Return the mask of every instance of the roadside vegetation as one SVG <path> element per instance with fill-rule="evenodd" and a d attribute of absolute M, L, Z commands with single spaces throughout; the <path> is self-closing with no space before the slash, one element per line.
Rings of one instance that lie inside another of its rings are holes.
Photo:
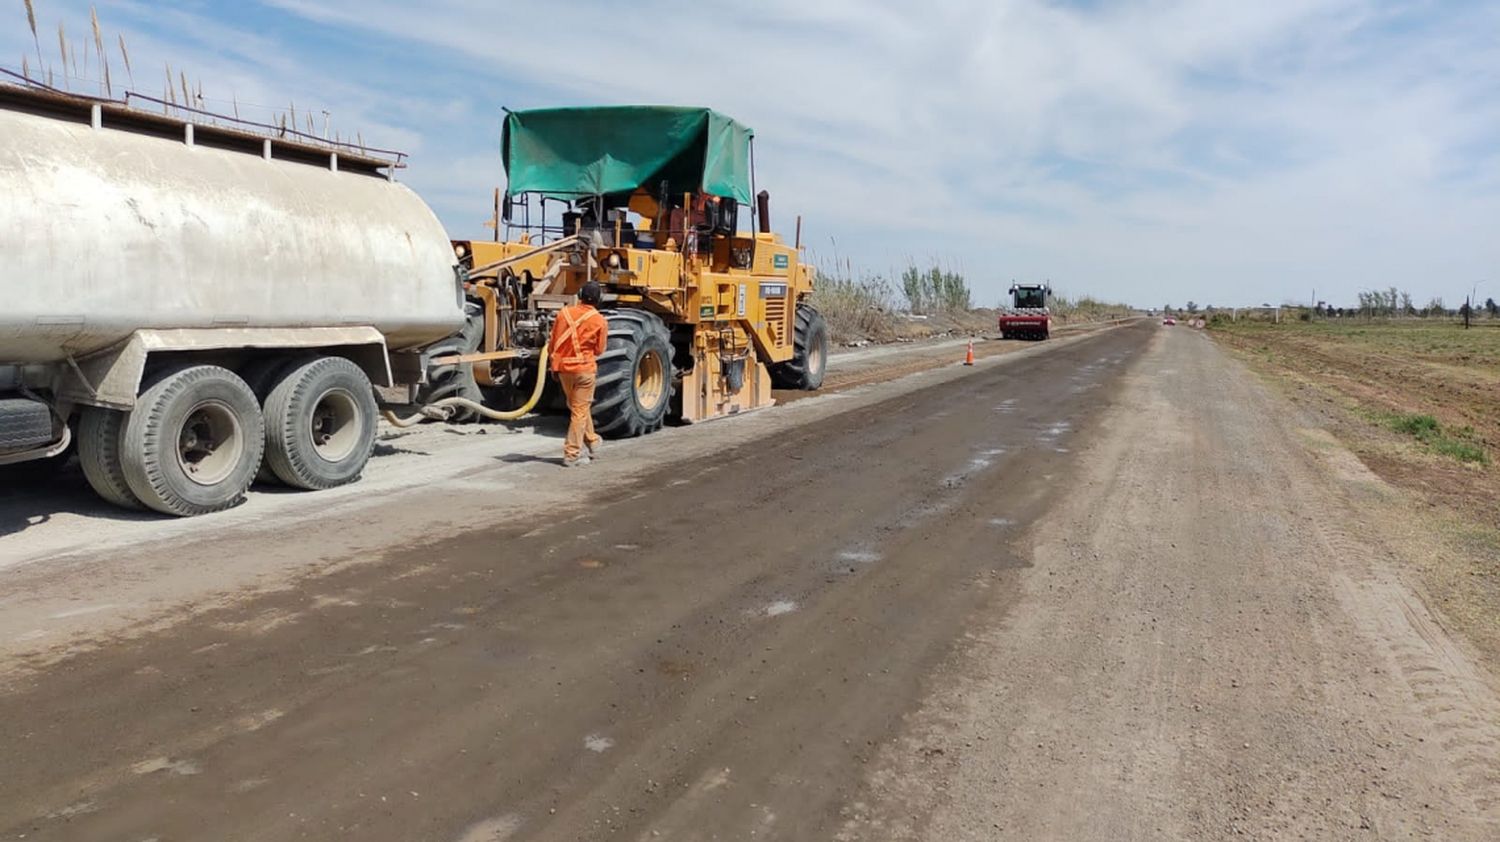
<path fill-rule="evenodd" d="M 973 310 L 971 292 L 962 274 L 934 265 L 924 271 L 913 265 L 902 271 L 901 286 L 908 310 L 916 314 L 925 314 Z"/>
<path fill-rule="evenodd" d="M 882 274 L 856 272 L 851 261 L 837 259 L 815 263 L 818 274 L 812 302 L 826 318 L 833 343 L 844 345 L 917 339 L 956 333 L 976 333 L 993 327 L 993 311 L 973 308 L 971 290 L 963 274 L 946 268 L 935 262 L 926 268 L 910 265 L 894 280 Z"/>
<path fill-rule="evenodd" d="M 1410 436 L 1436 453 L 1465 462 L 1489 463 L 1489 456 L 1483 448 L 1471 441 L 1475 433 L 1471 427 L 1464 427 L 1455 432 L 1445 430 L 1435 417 L 1426 414 L 1401 413 L 1377 415 L 1390 429 Z"/>
<path fill-rule="evenodd" d="M 889 281 L 879 276 L 856 277 L 851 273 L 840 273 L 820 266 L 811 302 L 826 319 L 832 341 L 841 344 L 864 338 L 882 338 L 893 331 L 896 306 L 896 293 Z"/>
<path fill-rule="evenodd" d="M 1115 302 L 1107 302 L 1088 296 L 1070 296 L 1060 293 L 1053 296 L 1052 310 L 1053 316 L 1064 322 L 1083 322 L 1122 318 L 1131 315 L 1131 308 L 1127 305 Z"/>
<path fill-rule="evenodd" d="M 847 259 L 816 261 L 818 274 L 813 302 L 828 322 L 833 343 L 842 345 L 911 340 L 953 334 L 972 334 L 994 329 L 996 309 L 975 306 L 973 293 L 964 274 L 935 261 L 924 267 L 911 263 L 893 278 L 877 273 L 858 273 Z M 1053 318 L 1060 323 L 1080 323 L 1130 316 L 1131 307 L 1086 296 L 1075 297 L 1059 294 L 1052 299 Z M 1008 296 L 999 301 L 1000 308 L 1008 306 Z"/>
<path fill-rule="evenodd" d="M 1500 321 L 1481 317 L 1470 330 L 1449 319 L 1395 318 L 1267 321 L 1212 319 L 1209 327 L 1219 341 L 1243 354 L 1259 370 L 1293 386 L 1293 398 L 1328 413 L 1338 435 L 1377 473 L 1397 485 L 1417 489 L 1443 505 L 1475 515 L 1490 524 L 1500 524 L 1500 474 L 1493 462 L 1500 453 Z"/>

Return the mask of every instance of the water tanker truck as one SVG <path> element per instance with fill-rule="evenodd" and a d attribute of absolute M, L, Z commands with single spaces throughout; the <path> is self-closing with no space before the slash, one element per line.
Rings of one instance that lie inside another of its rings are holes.
<path fill-rule="evenodd" d="M 0 85 L 0 465 L 55 463 L 74 446 L 89 484 L 110 503 L 192 516 L 234 506 L 256 479 L 303 489 L 332 488 L 358 479 L 372 450 L 379 414 L 402 426 L 427 420 L 515 420 L 535 408 L 545 392 L 546 339 L 558 311 L 590 279 L 603 285 L 610 340 L 600 365 L 594 417 L 602 435 L 624 437 L 769 406 L 772 388 L 817 389 L 824 378 L 828 329 L 810 301 L 815 273 L 770 228 L 768 193 L 753 191 L 751 130 L 712 110 L 696 108 L 556 109 L 509 113 L 501 143 L 510 184 L 496 211 L 496 241 L 450 240 L 424 201 L 392 178 L 401 158 L 291 131 L 166 107 L 184 119 L 42 87 Z M 736 224 L 746 208 L 750 232 Z"/>
<path fill-rule="evenodd" d="M 58 459 L 73 443 L 91 487 L 114 504 L 190 516 L 235 506 L 257 476 L 300 489 L 324 489 L 357 480 L 373 447 L 379 410 L 373 386 L 416 386 L 428 365 L 421 351 L 464 325 L 464 291 L 451 244 L 436 216 L 416 194 L 391 178 L 400 159 L 285 131 L 276 137 L 217 121 L 196 122 L 32 86 L 0 86 L 0 465 Z"/>

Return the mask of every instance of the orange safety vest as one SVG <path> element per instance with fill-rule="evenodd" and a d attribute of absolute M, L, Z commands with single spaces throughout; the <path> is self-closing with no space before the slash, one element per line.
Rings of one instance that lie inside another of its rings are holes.
<path fill-rule="evenodd" d="M 596 357 L 604 353 L 607 347 L 608 332 L 607 321 L 594 307 L 584 304 L 566 306 L 560 311 L 554 324 L 549 345 L 549 367 L 554 371 L 562 373 L 591 373 L 597 371 Z"/>

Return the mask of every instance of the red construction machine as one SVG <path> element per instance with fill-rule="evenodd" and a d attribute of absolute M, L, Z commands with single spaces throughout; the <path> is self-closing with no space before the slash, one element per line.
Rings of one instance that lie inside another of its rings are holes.
<path fill-rule="evenodd" d="M 998 325 L 1002 339 L 1016 338 L 1020 339 L 1043 340 L 1049 338 L 1051 321 L 1050 304 L 1052 292 L 1048 284 L 1014 284 L 1009 291 L 1012 297 L 1012 305 L 999 312 Z"/>

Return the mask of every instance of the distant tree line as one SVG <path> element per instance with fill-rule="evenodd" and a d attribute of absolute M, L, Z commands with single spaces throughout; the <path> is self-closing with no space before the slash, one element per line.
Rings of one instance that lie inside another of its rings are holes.
<path fill-rule="evenodd" d="M 1329 317 L 1360 316 L 1369 318 L 1378 317 L 1449 317 L 1465 315 L 1470 306 L 1467 302 L 1458 308 L 1448 308 L 1441 297 L 1432 297 L 1425 306 L 1416 307 L 1409 292 L 1392 287 L 1382 290 L 1367 291 L 1358 293 L 1358 307 L 1350 308 L 1325 305 L 1319 308 L 1320 314 Z M 1488 313 L 1492 317 L 1500 317 L 1500 304 L 1488 297 L 1481 308 L 1474 308 L 1475 316 L 1480 312 Z"/>
<path fill-rule="evenodd" d="M 914 265 L 906 267 L 901 276 L 901 287 L 911 312 L 922 313 L 961 311 L 972 309 L 972 296 L 963 274 L 945 270 L 936 265 L 924 271 Z"/>
<path fill-rule="evenodd" d="M 1432 297 L 1425 306 L 1416 306 L 1408 292 L 1391 287 L 1384 290 L 1370 291 L 1358 293 L 1358 307 L 1338 307 L 1321 301 L 1314 307 L 1290 302 L 1283 303 L 1279 309 L 1291 312 L 1295 318 L 1305 321 L 1315 317 L 1333 318 L 1350 317 L 1375 318 L 1407 317 L 1412 318 L 1452 318 L 1456 317 L 1475 318 L 1483 316 L 1500 320 L 1500 304 L 1492 297 L 1486 298 L 1482 304 L 1475 302 L 1471 309 L 1469 301 L 1456 308 L 1448 308 L 1441 297 Z M 1196 313 L 1200 305 L 1190 300 L 1183 309 L 1188 313 Z M 1169 303 L 1162 308 L 1164 313 L 1182 312 Z M 1218 308 L 1209 305 L 1204 310 L 1212 316 Z M 1272 305 L 1265 304 L 1260 308 L 1235 308 L 1272 310 Z"/>

